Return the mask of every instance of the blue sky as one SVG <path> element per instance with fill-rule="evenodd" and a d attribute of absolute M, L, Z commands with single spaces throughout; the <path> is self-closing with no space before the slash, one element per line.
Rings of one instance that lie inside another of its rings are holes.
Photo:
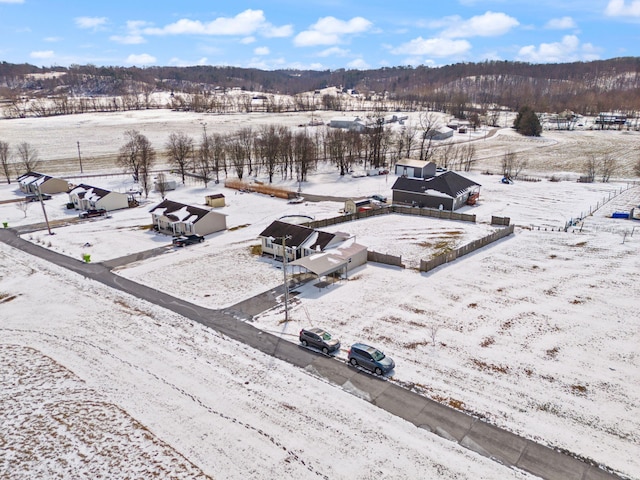
<path fill-rule="evenodd" d="M 640 0 L 527 0 L 447 0 L 443 1 L 367 0 L 307 0 L 225 1 L 157 0 L 153 1 L 119 0 L 0 0 L 0 62 L 29 63 L 40 66 L 83 64 L 119 66 L 146 66 L 229 65 L 269 70 L 287 68 L 324 70 L 329 69 L 363 69 L 411 65 L 437 66 L 461 62 L 475 62 L 487 60 L 514 60 L 535 63 L 586 61 L 624 56 L 640 56 Z"/>

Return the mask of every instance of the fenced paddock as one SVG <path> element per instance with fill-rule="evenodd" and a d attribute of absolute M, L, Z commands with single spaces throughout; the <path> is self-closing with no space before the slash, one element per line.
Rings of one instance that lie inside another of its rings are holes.
<path fill-rule="evenodd" d="M 514 225 L 511 225 L 496 232 L 451 251 L 436 257 L 430 260 L 420 260 L 420 272 L 426 272 L 432 270 L 437 267 L 455 260 L 476 250 L 508 236 L 514 233 Z"/>

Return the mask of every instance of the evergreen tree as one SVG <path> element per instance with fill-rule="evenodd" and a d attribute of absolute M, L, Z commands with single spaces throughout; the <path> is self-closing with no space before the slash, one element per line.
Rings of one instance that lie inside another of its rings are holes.
<path fill-rule="evenodd" d="M 540 136 L 542 129 L 538 117 L 530 106 L 522 106 L 520 109 L 514 123 L 514 128 L 521 134 L 527 136 Z"/>

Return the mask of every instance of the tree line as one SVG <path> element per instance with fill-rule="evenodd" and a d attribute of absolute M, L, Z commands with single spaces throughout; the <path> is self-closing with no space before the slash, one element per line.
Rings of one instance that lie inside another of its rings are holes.
<path fill-rule="evenodd" d="M 188 108 L 200 108 L 207 96 L 234 88 L 271 95 L 281 94 L 293 97 L 334 85 L 342 92 L 356 91 L 365 101 L 384 99 L 390 108 L 429 109 L 455 114 L 463 104 L 463 111 L 488 110 L 497 106 L 516 111 L 526 104 L 538 112 L 559 112 L 570 110 L 582 115 L 595 115 L 603 111 L 621 111 L 634 116 L 640 109 L 640 58 L 624 57 L 607 60 L 552 64 L 535 64 L 507 61 L 489 61 L 474 63 L 461 63 L 437 67 L 389 67 L 373 70 L 346 70 L 306 71 L 288 70 L 266 71 L 234 67 L 195 66 L 189 67 L 98 67 L 93 65 L 41 68 L 26 64 L 17 65 L 0 62 L 0 96 L 9 99 L 27 94 L 35 98 L 66 96 L 71 99 L 82 97 L 104 97 L 144 96 L 144 91 L 170 91 L 181 95 Z M 333 96 L 313 107 L 339 110 L 347 107 Z M 94 106 L 91 101 L 76 107 L 81 110 L 89 108 L 124 108 L 100 101 L 101 106 Z M 277 107 L 287 110 L 305 108 L 305 101 Z M 51 114 L 60 114 L 65 109 L 58 105 Z M 58 74 L 53 76 L 33 75 L 52 72 Z M 42 113 L 44 104 L 34 106 Z M 134 108 L 128 100 L 126 108 Z M 333 101 L 339 104 L 329 107 Z"/>

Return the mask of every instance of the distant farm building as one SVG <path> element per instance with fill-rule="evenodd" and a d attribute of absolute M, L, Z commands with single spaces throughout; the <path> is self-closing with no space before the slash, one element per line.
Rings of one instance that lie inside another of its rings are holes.
<path fill-rule="evenodd" d="M 595 120 L 595 124 L 597 125 L 599 129 L 620 128 L 627 124 L 627 116 L 624 114 L 608 112 L 601 112 Z"/>
<path fill-rule="evenodd" d="M 357 116 L 349 117 L 345 116 L 343 117 L 336 117 L 330 120 L 329 127 L 334 128 L 340 128 L 350 130 L 358 131 L 360 132 L 365 130 L 366 126 L 365 122 L 361 118 Z"/>

